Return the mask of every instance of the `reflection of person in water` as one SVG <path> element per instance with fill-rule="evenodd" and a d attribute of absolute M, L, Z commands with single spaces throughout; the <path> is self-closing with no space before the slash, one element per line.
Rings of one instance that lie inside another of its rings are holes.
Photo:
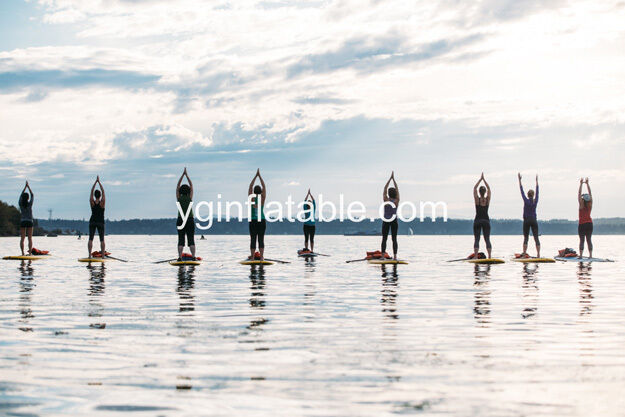
<path fill-rule="evenodd" d="M 90 307 L 88 313 L 88 317 L 95 318 L 101 318 L 103 315 L 104 306 L 101 302 L 101 298 L 104 294 L 105 286 L 106 269 L 104 263 L 99 264 L 101 265 L 86 265 L 90 273 L 88 296 Z M 106 323 L 100 322 L 95 323 L 91 323 L 89 327 L 96 329 L 103 329 L 106 327 Z"/>
<path fill-rule="evenodd" d="M 522 288 L 524 305 L 527 300 L 527 304 L 523 309 L 522 316 L 524 319 L 528 319 L 536 315 L 538 303 L 538 289 L 536 275 L 538 271 L 538 265 L 531 266 L 527 264 L 523 264 L 523 270 L 522 274 L 523 280 Z"/>
<path fill-rule="evenodd" d="M 593 301 L 594 298 L 592 288 L 591 274 L 592 268 L 591 263 L 585 264 L 579 262 L 577 274 L 579 285 L 580 297 L 579 295 L 580 311 L 579 315 L 582 316 L 591 314 L 594 306 Z"/>
<path fill-rule="evenodd" d="M 194 297 L 193 293 L 195 281 L 195 266 L 190 266 L 189 268 L 181 267 L 179 268 L 178 273 L 177 293 L 179 297 L 179 313 L 190 313 L 186 315 L 193 315 L 192 313 L 195 309 Z"/>
<path fill-rule="evenodd" d="M 251 295 L 249 301 L 251 309 L 262 311 L 266 307 L 265 294 L 265 288 L 266 284 L 265 277 L 265 268 L 261 265 L 252 265 L 250 271 L 250 287 Z M 249 326 L 247 326 L 248 330 L 262 330 L 262 326 L 268 322 L 269 320 L 263 317 L 259 317 L 252 320 Z"/>
<path fill-rule="evenodd" d="M 474 308 L 473 308 L 475 320 L 483 327 L 487 327 L 490 322 L 491 304 L 490 298 L 491 292 L 489 288 L 491 265 L 479 265 L 477 263 L 474 267 L 474 288 L 479 290 L 474 294 Z"/>
<path fill-rule="evenodd" d="M 32 261 L 21 261 L 19 269 L 21 274 L 19 283 L 20 289 L 20 321 L 23 325 L 19 329 L 24 332 L 29 332 L 33 331 L 32 327 L 28 327 L 29 321 L 35 317 L 32 311 L 31 304 L 32 291 L 36 286 L 34 279 L 34 271 L 32 267 Z"/>
<path fill-rule="evenodd" d="M 397 264 L 393 264 L 390 271 L 387 271 L 387 265 L 381 265 L 382 271 L 382 285 L 381 298 L 382 312 L 388 318 L 395 319 L 399 319 L 396 306 L 397 300 L 398 277 L 397 268 Z"/>

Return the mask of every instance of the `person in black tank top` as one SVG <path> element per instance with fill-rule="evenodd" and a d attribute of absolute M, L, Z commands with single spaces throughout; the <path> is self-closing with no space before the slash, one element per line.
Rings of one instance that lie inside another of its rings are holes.
<path fill-rule="evenodd" d="M 92 213 L 89 222 L 88 258 L 92 257 L 92 249 L 95 233 L 97 230 L 100 241 L 100 253 L 102 257 L 105 257 L 105 222 L 104 218 L 105 204 L 105 194 L 103 186 L 98 176 L 92 187 L 90 194 L 90 205 Z M 98 190 L 96 190 L 96 186 L 100 186 Z"/>
<path fill-rule="evenodd" d="M 491 190 L 482 173 L 481 177 L 475 185 L 473 191 L 476 210 L 476 214 L 473 225 L 474 239 L 474 259 L 477 259 L 479 250 L 480 237 L 483 232 L 489 259 L 491 258 L 492 246 L 490 240 L 490 233 L 491 227 L 488 212 L 491 196 Z M 485 183 L 480 187 L 481 181 Z"/>

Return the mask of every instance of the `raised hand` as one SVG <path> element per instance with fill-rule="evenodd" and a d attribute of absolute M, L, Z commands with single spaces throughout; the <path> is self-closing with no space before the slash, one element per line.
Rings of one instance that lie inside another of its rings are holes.
<path fill-rule="evenodd" d="M 519 171 L 518 176 L 519 181 L 523 180 L 522 179 L 522 175 L 520 173 Z"/>
<path fill-rule="evenodd" d="M 589 181 L 589 180 L 588 176 L 585 181 L 586 183 L 587 185 Z"/>
<path fill-rule="evenodd" d="M 582 178 L 580 178 L 580 184 L 583 184 L 584 183 L 584 179 Z"/>

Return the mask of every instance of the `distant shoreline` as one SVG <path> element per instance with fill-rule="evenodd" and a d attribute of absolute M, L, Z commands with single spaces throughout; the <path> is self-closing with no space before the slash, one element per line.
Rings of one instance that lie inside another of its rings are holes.
<path fill-rule="evenodd" d="M 438 218 L 436 222 L 426 219 L 422 224 L 419 220 L 399 223 L 399 235 L 438 235 L 443 236 L 472 235 L 473 219 L 449 219 L 445 222 Z M 110 235 L 176 235 L 175 218 L 155 219 L 106 220 L 106 232 Z M 317 235 L 350 235 L 348 237 L 374 236 L 381 231 L 381 222 L 378 218 L 375 222 L 366 221 L 358 223 L 346 221 L 342 222 L 337 221 L 317 223 L 316 231 Z M 84 235 L 88 233 L 88 220 L 38 219 L 39 226 L 49 232 L 60 234 L 75 234 L 79 232 Z M 248 221 L 214 222 L 211 228 L 207 230 L 196 229 L 196 235 L 248 235 Z M 540 235 L 577 235 L 577 221 L 556 219 L 539 221 Z M 625 218 L 596 218 L 594 222 L 594 235 L 625 235 Z M 522 233 L 522 219 L 491 219 L 492 235 L 518 235 Z M 301 235 L 303 226 L 300 222 L 281 221 L 267 224 L 267 235 Z"/>

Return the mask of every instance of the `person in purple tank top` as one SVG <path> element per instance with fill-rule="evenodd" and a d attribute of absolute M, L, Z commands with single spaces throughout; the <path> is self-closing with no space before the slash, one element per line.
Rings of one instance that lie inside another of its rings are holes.
<path fill-rule="evenodd" d="M 539 197 L 539 190 L 538 177 L 536 174 L 536 191 L 530 190 L 525 194 L 522 183 L 522 177 L 520 173 L 518 173 L 518 177 L 521 195 L 524 203 L 523 216 L 523 234 L 524 236 L 522 256 L 527 258 L 527 249 L 529 238 L 530 229 L 531 231 L 536 245 L 537 257 L 540 258 L 540 245 L 536 210 Z"/>
<path fill-rule="evenodd" d="M 384 188 L 383 194 L 384 208 L 384 212 L 382 230 L 382 236 L 381 251 L 383 255 L 386 251 L 386 247 L 388 235 L 390 230 L 392 238 L 393 250 L 393 259 L 397 259 L 398 244 L 397 241 L 398 226 L 397 217 L 397 209 L 400 199 L 398 186 L 394 177 L 394 173 L 393 171 Z M 394 187 L 389 187 L 392 180 Z"/>

